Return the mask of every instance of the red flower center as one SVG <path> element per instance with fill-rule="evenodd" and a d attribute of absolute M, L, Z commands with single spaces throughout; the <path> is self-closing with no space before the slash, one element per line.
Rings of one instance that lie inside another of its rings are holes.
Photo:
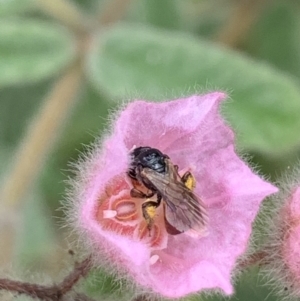
<path fill-rule="evenodd" d="M 164 216 L 164 209 L 162 203 L 158 208 L 152 208 L 153 220 L 150 228 L 149 224 L 143 216 L 142 207 L 143 202 L 151 200 L 149 199 L 133 198 L 130 194 L 131 186 L 126 181 L 125 177 L 120 176 L 113 179 L 107 186 L 104 193 L 99 198 L 98 207 L 96 211 L 96 219 L 104 230 L 116 232 L 121 235 L 124 235 L 136 240 L 139 240 L 150 246 L 151 249 L 156 250 L 162 249 L 166 247 L 167 239 L 167 234 Z M 155 199 L 156 195 L 151 198 Z"/>

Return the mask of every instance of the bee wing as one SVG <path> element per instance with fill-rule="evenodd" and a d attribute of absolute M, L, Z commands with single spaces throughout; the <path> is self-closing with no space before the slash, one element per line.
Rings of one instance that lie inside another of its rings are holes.
<path fill-rule="evenodd" d="M 165 213 L 167 221 L 180 232 L 183 232 L 192 229 L 199 233 L 202 233 L 206 226 L 208 219 L 205 206 L 200 199 L 181 182 L 177 181 L 165 175 L 156 172 L 150 169 L 144 168 L 142 173 L 156 188 L 162 196 L 165 203 Z"/>
<path fill-rule="evenodd" d="M 167 221 L 180 232 L 184 232 L 190 229 L 192 229 L 201 234 L 206 227 L 207 222 L 208 218 L 204 204 L 201 201 L 195 194 L 188 190 L 185 186 L 180 183 L 170 183 L 166 189 L 165 193 L 163 195 L 166 204 L 165 211 Z"/>

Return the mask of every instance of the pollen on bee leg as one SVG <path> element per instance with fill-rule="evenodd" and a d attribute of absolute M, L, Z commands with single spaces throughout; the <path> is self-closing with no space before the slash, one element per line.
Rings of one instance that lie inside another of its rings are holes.
<path fill-rule="evenodd" d="M 140 222 L 136 230 L 135 234 L 137 238 L 150 246 L 152 250 L 158 250 L 163 249 L 167 247 L 168 237 L 165 227 L 164 220 L 163 207 L 161 206 L 152 211 L 153 208 L 151 208 L 149 212 L 145 212 L 149 215 L 148 218 L 143 217 Z M 150 207 L 156 207 L 154 206 L 148 206 Z"/>
<path fill-rule="evenodd" d="M 156 207 L 154 206 L 147 206 L 145 209 L 145 211 L 148 217 L 152 219 L 156 216 Z"/>
<path fill-rule="evenodd" d="M 112 218 L 116 216 L 117 215 L 117 211 L 115 210 L 103 210 L 103 217 L 104 219 L 108 218 Z"/>
<path fill-rule="evenodd" d="M 196 180 L 195 178 L 189 170 L 185 172 L 181 177 L 182 177 L 181 179 L 184 184 L 188 189 L 193 190 L 195 189 L 196 185 Z"/>

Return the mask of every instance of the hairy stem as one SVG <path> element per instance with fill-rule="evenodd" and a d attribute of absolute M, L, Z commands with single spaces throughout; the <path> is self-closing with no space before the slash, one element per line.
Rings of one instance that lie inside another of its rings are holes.
<path fill-rule="evenodd" d="M 81 293 L 76 293 L 74 297 L 73 296 L 73 301 L 95 301 L 95 300 Z"/>
<path fill-rule="evenodd" d="M 149 300 L 154 301 L 157 299 L 149 295 L 143 294 L 142 294 L 137 296 L 135 297 L 134 297 L 132 301 L 151 301 Z"/>
<path fill-rule="evenodd" d="M 227 23 L 221 29 L 217 35 L 215 39 L 216 41 L 225 45 L 229 47 L 234 48 L 238 46 L 241 41 L 247 34 L 250 29 L 255 22 L 265 4 L 267 0 L 239 0 L 237 5 L 233 13 L 229 18 Z"/>
<path fill-rule="evenodd" d="M 70 29 L 76 32 L 83 32 L 86 30 L 87 22 L 84 17 L 74 4 L 67 0 L 35 0 L 37 5 L 40 9 L 46 13 L 59 21 Z"/>
<path fill-rule="evenodd" d="M 131 3 L 131 0 L 116 0 L 112 1 L 108 1 L 107 5 L 101 12 L 98 19 L 100 26 L 107 26 L 117 22 L 118 21 L 123 17 Z"/>
<path fill-rule="evenodd" d="M 82 70 L 80 62 L 75 62 L 57 82 L 50 94 L 45 100 L 42 106 L 36 116 L 32 121 L 23 140 L 18 149 L 15 156 L 14 164 L 11 170 L 6 176 L 6 180 L 0 191 L 1 198 L 0 217 L 1 225 L 0 240 L 6 242 L 1 249 L 0 263 L 9 264 L 12 256 L 16 229 L 18 224 L 21 203 L 30 186 L 33 184 L 45 162 L 47 157 L 53 146 L 55 141 L 61 132 L 62 125 L 67 121 L 71 111 L 75 104 L 76 97 L 79 89 L 82 76 Z"/>
<path fill-rule="evenodd" d="M 243 269 L 248 268 L 255 265 L 262 265 L 266 262 L 266 258 L 268 254 L 267 252 L 263 251 L 259 251 L 257 252 L 252 254 L 244 260 L 239 263 L 239 268 Z"/>
<path fill-rule="evenodd" d="M 51 150 L 63 124 L 66 122 L 75 103 L 82 74 L 81 66 L 77 62 L 69 68 L 62 77 L 58 80 L 50 94 L 45 100 L 36 117 L 31 123 L 28 129 L 23 142 L 18 149 L 15 159 L 14 165 L 10 173 L 6 177 L 6 181 L 1 191 L 1 207 L 10 207 L 14 208 L 19 205 L 22 198 L 30 185 L 35 179 L 42 166 L 45 161 L 47 155 Z"/>
<path fill-rule="evenodd" d="M 81 278 L 87 275 L 91 268 L 91 256 L 79 263 L 76 263 L 74 269 L 65 277 L 61 283 L 50 286 L 41 285 L 18 281 L 7 279 L 0 279 L 0 289 L 5 290 L 18 295 L 22 294 L 33 298 L 37 298 L 41 300 L 49 301 L 53 301 L 60 300 L 71 291 Z M 83 294 L 75 294 L 78 296 L 76 300 L 83 300 L 85 299 L 77 299 Z M 91 299 L 86 298 L 85 300 L 89 300 Z"/>

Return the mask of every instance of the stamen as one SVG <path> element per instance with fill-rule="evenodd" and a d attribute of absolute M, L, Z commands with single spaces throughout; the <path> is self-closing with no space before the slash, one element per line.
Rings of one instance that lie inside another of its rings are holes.
<path fill-rule="evenodd" d="M 151 227 L 149 231 L 149 225 L 144 219 L 140 224 L 138 228 L 138 235 L 139 239 L 150 245 L 150 247 L 157 250 L 157 249 L 161 249 L 166 247 L 167 245 L 167 234 L 163 227 L 162 229 L 158 223 L 157 225 L 157 220 Z"/>
<path fill-rule="evenodd" d="M 151 256 L 150 259 L 150 265 L 152 265 L 156 263 L 160 258 L 157 254 L 155 254 Z"/>
<path fill-rule="evenodd" d="M 117 211 L 113 210 L 103 210 L 103 217 L 104 219 L 108 218 L 112 218 L 116 216 L 117 215 Z"/>
<path fill-rule="evenodd" d="M 117 213 L 116 219 L 126 221 L 131 220 L 135 220 L 137 217 L 137 210 L 135 202 L 130 200 L 120 200 L 113 204 L 113 208 Z"/>

